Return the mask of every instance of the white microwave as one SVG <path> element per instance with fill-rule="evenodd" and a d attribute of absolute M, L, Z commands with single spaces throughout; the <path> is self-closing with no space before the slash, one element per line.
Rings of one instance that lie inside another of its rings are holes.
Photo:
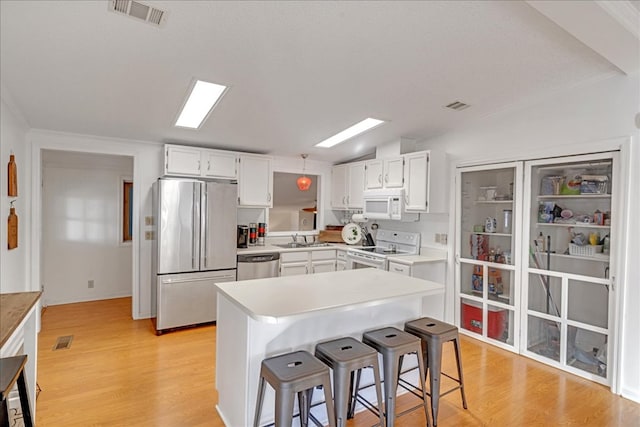
<path fill-rule="evenodd" d="M 395 189 L 369 190 L 364 191 L 363 198 L 364 205 L 363 208 L 363 215 L 368 219 L 411 221 L 415 221 L 419 218 L 417 213 L 409 213 L 405 212 L 405 200 L 404 189 L 399 188 Z"/>

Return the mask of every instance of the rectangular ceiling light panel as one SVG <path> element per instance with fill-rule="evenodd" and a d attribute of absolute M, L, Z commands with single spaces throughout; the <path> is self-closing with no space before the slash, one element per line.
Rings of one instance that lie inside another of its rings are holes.
<path fill-rule="evenodd" d="M 208 82 L 197 80 L 175 124 L 178 127 L 184 127 L 198 129 L 213 109 L 226 90 L 226 86 Z"/>
<path fill-rule="evenodd" d="M 384 121 L 372 118 L 368 118 L 356 124 L 323 141 L 315 145 L 317 147 L 328 148 L 338 144 L 376 127 L 384 123 Z"/>

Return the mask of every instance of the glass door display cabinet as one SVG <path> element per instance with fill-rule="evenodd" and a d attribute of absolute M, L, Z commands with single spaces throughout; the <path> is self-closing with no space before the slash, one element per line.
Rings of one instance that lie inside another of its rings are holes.
<path fill-rule="evenodd" d="M 615 180 L 617 153 L 604 153 L 525 162 L 524 238 L 522 242 L 523 266 L 522 326 L 521 352 L 532 358 L 604 384 L 610 385 L 612 353 L 614 293 L 610 264 L 615 254 L 614 244 L 616 221 Z"/>
<path fill-rule="evenodd" d="M 456 240 L 456 317 L 459 323 L 461 332 L 513 351 L 518 351 L 519 316 L 518 312 L 519 288 L 516 284 L 519 277 L 519 253 L 517 244 L 521 228 L 521 211 L 519 194 L 522 187 L 522 162 L 508 163 L 458 168 L 456 179 L 457 185 Z"/>

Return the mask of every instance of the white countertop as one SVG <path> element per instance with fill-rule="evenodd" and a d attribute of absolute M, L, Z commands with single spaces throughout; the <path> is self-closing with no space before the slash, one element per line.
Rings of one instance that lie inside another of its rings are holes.
<path fill-rule="evenodd" d="M 387 257 L 390 262 L 395 262 L 407 265 L 410 265 L 426 263 L 447 262 L 447 251 L 443 250 L 433 249 L 422 247 L 420 255 L 403 255 L 397 256 L 391 255 Z"/>
<path fill-rule="evenodd" d="M 263 246 L 251 246 L 247 248 L 237 248 L 237 255 L 244 255 L 265 253 L 280 252 L 280 253 L 285 252 L 313 251 L 320 250 L 329 250 L 333 249 L 344 250 L 348 249 L 349 245 L 337 243 L 330 243 L 325 246 L 312 246 L 292 248 L 282 248 L 278 246 L 268 244 Z"/>
<path fill-rule="evenodd" d="M 378 305 L 391 301 L 405 298 L 440 294 L 444 293 L 444 285 L 433 282 L 400 275 L 377 269 L 358 269 L 333 272 L 221 283 L 217 284 L 218 290 L 254 320 L 266 323 L 280 323 L 289 319 L 312 316 L 321 312 L 334 311 L 347 311 L 357 307 Z"/>

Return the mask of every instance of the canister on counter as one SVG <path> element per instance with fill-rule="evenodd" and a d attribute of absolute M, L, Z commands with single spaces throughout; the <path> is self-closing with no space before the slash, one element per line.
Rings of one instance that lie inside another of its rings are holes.
<path fill-rule="evenodd" d="M 256 223 L 250 223 L 249 226 L 249 245 L 254 246 L 256 245 L 257 241 L 257 227 Z"/>
<path fill-rule="evenodd" d="M 266 223 L 258 223 L 257 240 L 257 244 L 264 247 L 265 243 L 266 227 Z"/>

